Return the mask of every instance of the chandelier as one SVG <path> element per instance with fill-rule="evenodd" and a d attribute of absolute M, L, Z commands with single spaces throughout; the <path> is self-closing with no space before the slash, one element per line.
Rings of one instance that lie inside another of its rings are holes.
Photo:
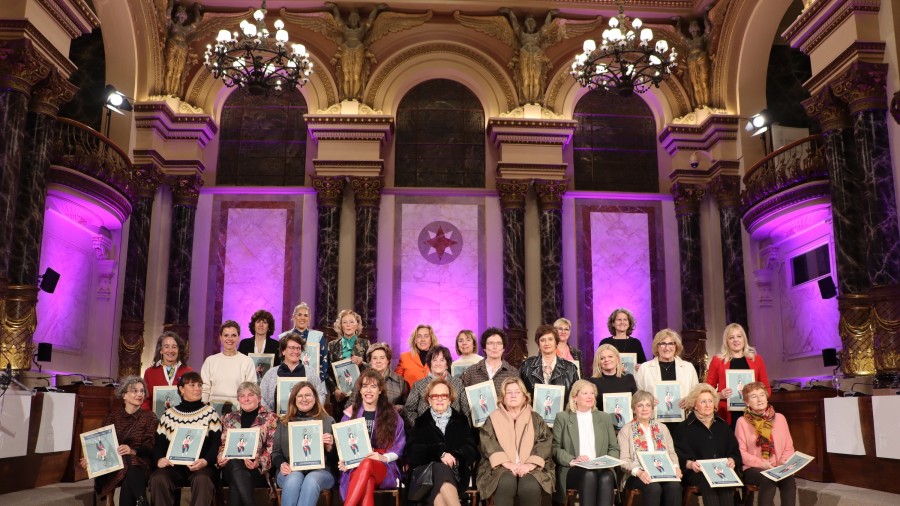
<path fill-rule="evenodd" d="M 244 20 L 239 24 L 242 34 L 223 29 L 217 35 L 215 45 L 208 44 L 205 53 L 205 66 L 216 79 L 221 78 L 226 87 L 239 87 L 254 95 L 280 94 L 285 89 L 291 89 L 306 84 L 312 71 L 312 63 L 304 45 L 288 43 L 289 36 L 283 21 L 279 19 L 274 22 L 275 33 L 273 40 L 265 22 L 266 8 L 266 0 L 262 0 L 261 8 L 253 13 L 253 21 Z"/>
<path fill-rule="evenodd" d="M 667 41 L 661 38 L 653 44 L 653 34 L 651 28 L 642 28 L 643 24 L 637 17 L 632 22 L 624 14 L 624 0 L 618 0 L 619 14 L 609 19 L 609 28 L 603 31 L 601 44 L 599 48 L 594 40 L 586 40 L 583 45 L 583 52 L 576 55 L 572 67 L 571 73 L 581 86 L 603 93 L 615 93 L 622 96 L 630 96 L 633 92 L 644 93 L 652 86 L 656 87 L 669 76 L 675 66 L 677 54 L 674 48 L 670 49 Z"/>

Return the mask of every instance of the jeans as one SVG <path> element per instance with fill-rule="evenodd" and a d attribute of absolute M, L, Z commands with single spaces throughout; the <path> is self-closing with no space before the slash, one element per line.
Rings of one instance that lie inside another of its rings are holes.
<path fill-rule="evenodd" d="M 315 506 L 318 500 L 321 491 L 332 488 L 335 483 L 335 478 L 329 471 L 319 469 L 306 472 L 300 471 L 295 471 L 286 476 L 279 472 L 275 473 L 278 486 L 282 488 L 282 506 Z"/>

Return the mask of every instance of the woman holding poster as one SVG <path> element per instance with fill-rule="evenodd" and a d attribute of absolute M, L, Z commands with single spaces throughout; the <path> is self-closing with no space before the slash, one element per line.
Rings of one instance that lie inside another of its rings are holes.
<path fill-rule="evenodd" d="M 717 414 L 734 428 L 735 424 L 727 405 L 727 399 L 732 396 L 733 392 L 726 384 L 726 370 L 754 370 L 755 380 L 763 384 L 768 395 L 772 395 L 765 364 L 761 356 L 757 354 L 755 348 L 751 347 L 743 327 L 735 322 L 726 326 L 723 335 L 723 344 L 721 353 L 713 357 L 710 363 L 706 382 L 720 391 L 720 399 Z M 738 385 L 739 392 L 743 385 Z"/>
<path fill-rule="evenodd" d="M 761 475 L 761 471 L 785 464 L 795 452 L 788 424 L 784 416 L 776 412 L 768 402 L 767 385 L 761 382 L 754 382 L 745 386 L 743 392 L 744 398 L 747 405 L 743 416 L 739 417 L 737 421 L 736 434 L 742 458 L 745 483 L 759 486 L 759 504 L 774 504 L 775 489 L 780 491 L 781 505 L 792 506 L 796 503 L 797 491 L 794 476 L 789 476 L 775 482 Z"/>

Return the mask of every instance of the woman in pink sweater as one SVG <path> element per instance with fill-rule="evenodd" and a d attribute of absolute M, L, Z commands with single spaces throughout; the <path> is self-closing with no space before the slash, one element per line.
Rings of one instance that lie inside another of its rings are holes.
<path fill-rule="evenodd" d="M 743 387 L 743 394 L 747 407 L 743 415 L 738 419 L 735 434 L 739 444 L 743 467 L 745 484 L 759 485 L 759 504 L 774 504 L 775 489 L 780 490 L 781 504 L 785 506 L 795 506 L 797 493 L 795 480 L 793 475 L 776 482 L 762 476 L 762 471 L 784 464 L 795 452 L 787 421 L 784 416 L 775 412 L 773 407 L 769 405 L 766 385 L 761 382 L 753 382 Z"/>

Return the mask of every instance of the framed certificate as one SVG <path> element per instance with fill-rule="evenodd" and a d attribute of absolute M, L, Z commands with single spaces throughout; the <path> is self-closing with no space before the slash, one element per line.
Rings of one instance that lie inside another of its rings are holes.
<path fill-rule="evenodd" d="M 470 414 L 474 428 L 483 426 L 489 416 L 497 407 L 497 400 L 495 388 L 493 381 L 489 380 L 465 388 L 466 395 L 470 410 Z"/>
<path fill-rule="evenodd" d="M 278 377 L 276 387 L 276 414 L 280 416 L 287 413 L 291 390 L 298 382 L 306 381 L 306 377 Z"/>
<path fill-rule="evenodd" d="M 800 452 L 795 452 L 784 464 L 766 470 L 761 472 L 762 475 L 771 480 L 776 482 L 793 475 L 814 460 L 814 457 Z"/>
<path fill-rule="evenodd" d="M 170 442 L 166 457 L 170 462 L 176 465 L 189 465 L 195 462 L 200 456 L 201 449 L 207 433 L 207 427 L 200 425 L 181 425 L 176 427 L 175 431 Z"/>
<path fill-rule="evenodd" d="M 635 452 L 641 466 L 650 476 L 652 482 L 681 481 L 677 476 L 675 468 L 667 452 L 663 451 L 645 452 Z"/>
<path fill-rule="evenodd" d="M 556 414 L 564 409 L 564 403 L 565 387 L 560 385 L 554 385 L 536 384 L 534 388 L 533 410 L 539 414 L 547 425 L 552 427 L 555 419 Z"/>
<path fill-rule="evenodd" d="M 359 369 L 357 365 L 353 363 L 350 358 L 344 360 L 332 363 L 332 366 L 335 376 L 336 383 L 339 389 L 347 395 L 351 394 L 356 381 L 359 376 Z"/>
<path fill-rule="evenodd" d="M 654 388 L 654 394 L 658 403 L 655 410 L 655 417 L 658 422 L 679 422 L 684 420 L 684 410 L 679 407 L 684 394 L 681 390 L 681 385 L 676 381 L 662 381 L 657 383 Z"/>
<path fill-rule="evenodd" d="M 223 457 L 230 459 L 252 459 L 256 458 L 259 448 L 260 434 L 260 427 L 253 427 L 245 429 L 229 429 L 226 433 L 226 437 Z"/>
<path fill-rule="evenodd" d="M 575 464 L 574 467 L 581 467 L 587 469 L 602 469 L 620 466 L 623 462 L 616 458 L 606 455 L 608 456 L 603 456 L 583 462 Z"/>
<path fill-rule="evenodd" d="M 464 373 L 472 364 L 455 364 L 455 363 L 451 365 L 451 375 L 455 377 L 461 378 Z"/>
<path fill-rule="evenodd" d="M 612 419 L 614 426 L 617 431 L 632 420 L 633 416 L 631 408 L 631 400 L 632 394 L 629 392 L 620 392 L 618 393 L 604 393 L 602 401 L 603 403 L 603 411 L 609 414 Z"/>
<path fill-rule="evenodd" d="M 307 377 L 318 376 L 320 371 L 320 344 L 317 342 L 311 342 L 307 341 L 301 354 L 301 362 L 304 366 Z"/>
<path fill-rule="evenodd" d="M 351 420 L 335 424 L 332 427 L 339 458 L 347 468 L 356 468 L 366 456 L 372 452 L 372 449 L 364 417 Z"/>
<path fill-rule="evenodd" d="M 87 462 L 87 473 L 89 480 L 124 468 L 122 457 L 117 450 L 119 445 L 114 425 L 108 425 L 79 435 L 82 447 L 82 453 Z"/>
<path fill-rule="evenodd" d="M 233 402 L 229 399 L 210 399 L 210 403 L 213 408 L 218 414 L 221 420 L 226 414 L 230 413 L 234 410 L 234 406 Z"/>
<path fill-rule="evenodd" d="M 636 370 L 637 358 L 637 353 L 620 353 L 620 359 L 622 363 L 624 373 L 634 375 Z"/>
<path fill-rule="evenodd" d="M 738 477 L 734 470 L 728 467 L 726 458 L 713 459 L 701 460 L 696 461 L 701 467 L 704 476 L 712 488 L 744 486 L 742 482 Z"/>
<path fill-rule="evenodd" d="M 157 417 L 159 419 L 167 409 L 180 403 L 181 401 L 177 386 L 157 386 L 153 388 L 152 408 Z"/>
<path fill-rule="evenodd" d="M 308 421 L 290 422 L 288 426 L 290 455 L 289 456 L 289 464 L 292 471 L 301 471 L 325 468 L 324 444 L 322 440 L 323 432 L 323 424 L 321 420 L 312 420 Z"/>
<path fill-rule="evenodd" d="M 730 369 L 725 371 L 726 375 L 726 388 L 731 388 L 732 392 L 731 396 L 727 398 L 728 411 L 743 411 L 746 407 L 743 397 L 743 390 L 744 386 L 755 381 L 755 372 L 751 369 L 742 369 L 732 370 Z"/>
<path fill-rule="evenodd" d="M 253 360 L 257 375 L 257 383 L 259 383 L 267 371 L 273 367 L 275 356 L 274 354 L 259 353 L 251 353 L 247 355 Z"/>

